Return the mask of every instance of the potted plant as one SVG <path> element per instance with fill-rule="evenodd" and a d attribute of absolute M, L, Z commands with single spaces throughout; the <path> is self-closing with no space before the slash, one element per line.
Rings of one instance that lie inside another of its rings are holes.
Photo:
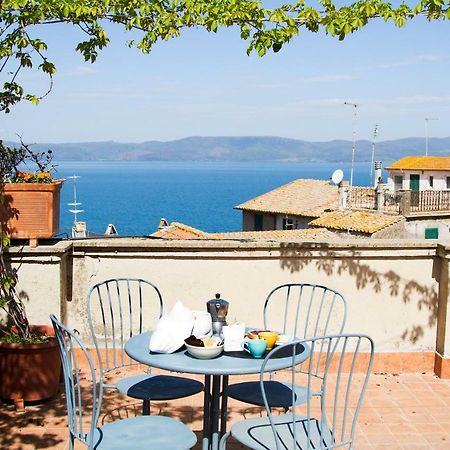
<path fill-rule="evenodd" d="M 23 409 L 24 401 L 37 401 L 52 397 L 58 390 L 61 366 L 57 345 L 52 327 L 44 325 L 30 325 L 27 318 L 22 293 L 17 292 L 18 268 L 12 266 L 6 255 L 8 247 L 10 243 L 9 230 L 11 219 L 19 217 L 21 213 L 11 201 L 9 191 L 3 188 L 14 177 L 24 177 L 17 173 L 17 166 L 28 161 L 41 161 L 42 155 L 32 153 L 25 145 L 18 148 L 10 148 L 3 145 L 0 140 L 0 283 L 0 308 L 4 313 L 2 322 L 3 326 L 0 330 L 0 398 L 14 400 L 17 409 Z M 51 162 L 51 154 L 47 162 Z M 41 180 L 49 178 L 41 176 Z M 38 180 L 31 183 L 40 183 Z"/>
<path fill-rule="evenodd" d="M 16 150 L 14 164 L 9 166 L 9 172 L 2 174 L 3 194 L 11 210 L 15 214 L 10 214 L 4 226 L 4 232 L 11 238 L 29 239 L 30 246 L 36 246 L 39 238 L 50 238 L 59 232 L 60 192 L 62 185 L 62 180 L 54 180 L 50 172 L 55 168 L 51 165 L 52 157 L 52 151 L 34 153 L 23 141 L 19 149 L 12 149 L 5 146 L 0 142 L 0 155 L 2 159 L 11 155 L 13 150 Z M 26 172 L 18 170 L 18 165 L 30 163 L 34 163 L 39 169 L 35 172 Z"/>

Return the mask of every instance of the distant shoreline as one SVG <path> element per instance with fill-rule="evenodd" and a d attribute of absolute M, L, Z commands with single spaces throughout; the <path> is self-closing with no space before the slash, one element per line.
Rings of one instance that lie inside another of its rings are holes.
<path fill-rule="evenodd" d="M 140 162 L 185 162 L 189 163 L 202 162 L 218 163 L 222 162 L 235 163 L 336 163 L 349 160 L 352 147 L 351 140 L 338 140 L 317 142 L 275 137 L 190 137 L 172 141 L 151 141 L 139 143 L 121 143 L 112 141 L 67 143 L 34 143 L 31 147 L 37 151 L 53 150 L 54 160 L 62 161 L 85 162 L 129 161 Z M 425 138 L 415 137 L 388 141 L 375 142 L 375 160 L 393 161 L 407 155 L 425 155 Z M 428 138 L 429 154 L 435 156 L 450 156 L 450 137 L 446 138 Z M 356 145 L 355 162 L 371 162 L 373 143 L 367 140 L 357 140 Z M 8 145 L 19 145 L 13 142 L 4 142 Z"/>

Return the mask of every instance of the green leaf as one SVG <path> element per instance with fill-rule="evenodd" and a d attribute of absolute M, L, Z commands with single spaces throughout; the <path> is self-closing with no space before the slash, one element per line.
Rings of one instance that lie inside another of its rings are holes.
<path fill-rule="evenodd" d="M 33 104 L 37 106 L 39 104 L 40 100 L 39 98 L 34 95 L 30 94 L 27 94 L 25 97 L 25 99 L 29 101 Z"/>
<path fill-rule="evenodd" d="M 278 53 L 281 49 L 282 48 L 282 44 L 277 42 L 273 44 L 272 49 L 274 53 Z"/>
<path fill-rule="evenodd" d="M 51 75 L 55 73 L 56 72 L 56 68 L 54 64 L 48 61 L 44 61 L 43 63 L 39 65 L 39 67 L 42 71 Z"/>

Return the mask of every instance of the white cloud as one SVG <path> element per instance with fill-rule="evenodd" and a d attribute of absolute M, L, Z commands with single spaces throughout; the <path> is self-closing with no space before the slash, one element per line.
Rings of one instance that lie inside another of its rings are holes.
<path fill-rule="evenodd" d="M 375 103 L 379 105 L 389 106 L 396 105 L 411 105 L 434 104 L 450 104 L 450 95 L 414 95 L 412 96 L 400 96 L 389 98 L 368 98 L 367 102 Z"/>
<path fill-rule="evenodd" d="M 356 75 L 352 74 L 323 74 L 325 75 L 320 75 L 306 78 L 301 81 L 308 82 L 326 82 L 345 81 L 349 81 L 354 80 L 358 78 Z"/>
<path fill-rule="evenodd" d="M 389 62 L 381 64 L 377 67 L 384 69 L 389 69 L 399 67 L 409 66 L 414 65 L 426 63 L 438 62 L 447 60 L 448 56 L 444 55 L 434 54 L 417 54 L 408 57 L 404 59 L 397 61 Z"/>
<path fill-rule="evenodd" d="M 72 70 L 67 71 L 65 74 L 69 76 L 88 76 L 93 75 L 99 73 L 99 70 L 91 66 L 85 65 L 77 65 L 79 66 L 75 66 Z"/>

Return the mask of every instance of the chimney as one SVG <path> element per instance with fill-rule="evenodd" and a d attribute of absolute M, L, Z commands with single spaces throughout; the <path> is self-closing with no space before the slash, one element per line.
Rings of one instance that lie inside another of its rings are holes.
<path fill-rule="evenodd" d="M 382 162 L 380 161 L 375 161 L 374 164 L 374 189 L 379 185 L 377 184 L 382 183 Z"/>
<path fill-rule="evenodd" d="M 166 219 L 165 218 L 161 218 L 158 226 L 158 230 L 160 230 L 168 226 L 168 223 Z"/>
<path fill-rule="evenodd" d="M 349 183 L 345 181 L 341 181 L 338 185 L 338 192 L 339 206 L 339 210 L 345 210 L 347 207 L 347 191 L 349 184 Z"/>
<path fill-rule="evenodd" d="M 72 236 L 76 238 L 86 238 L 87 236 L 87 231 L 86 222 L 82 221 L 77 221 L 73 223 Z"/>

